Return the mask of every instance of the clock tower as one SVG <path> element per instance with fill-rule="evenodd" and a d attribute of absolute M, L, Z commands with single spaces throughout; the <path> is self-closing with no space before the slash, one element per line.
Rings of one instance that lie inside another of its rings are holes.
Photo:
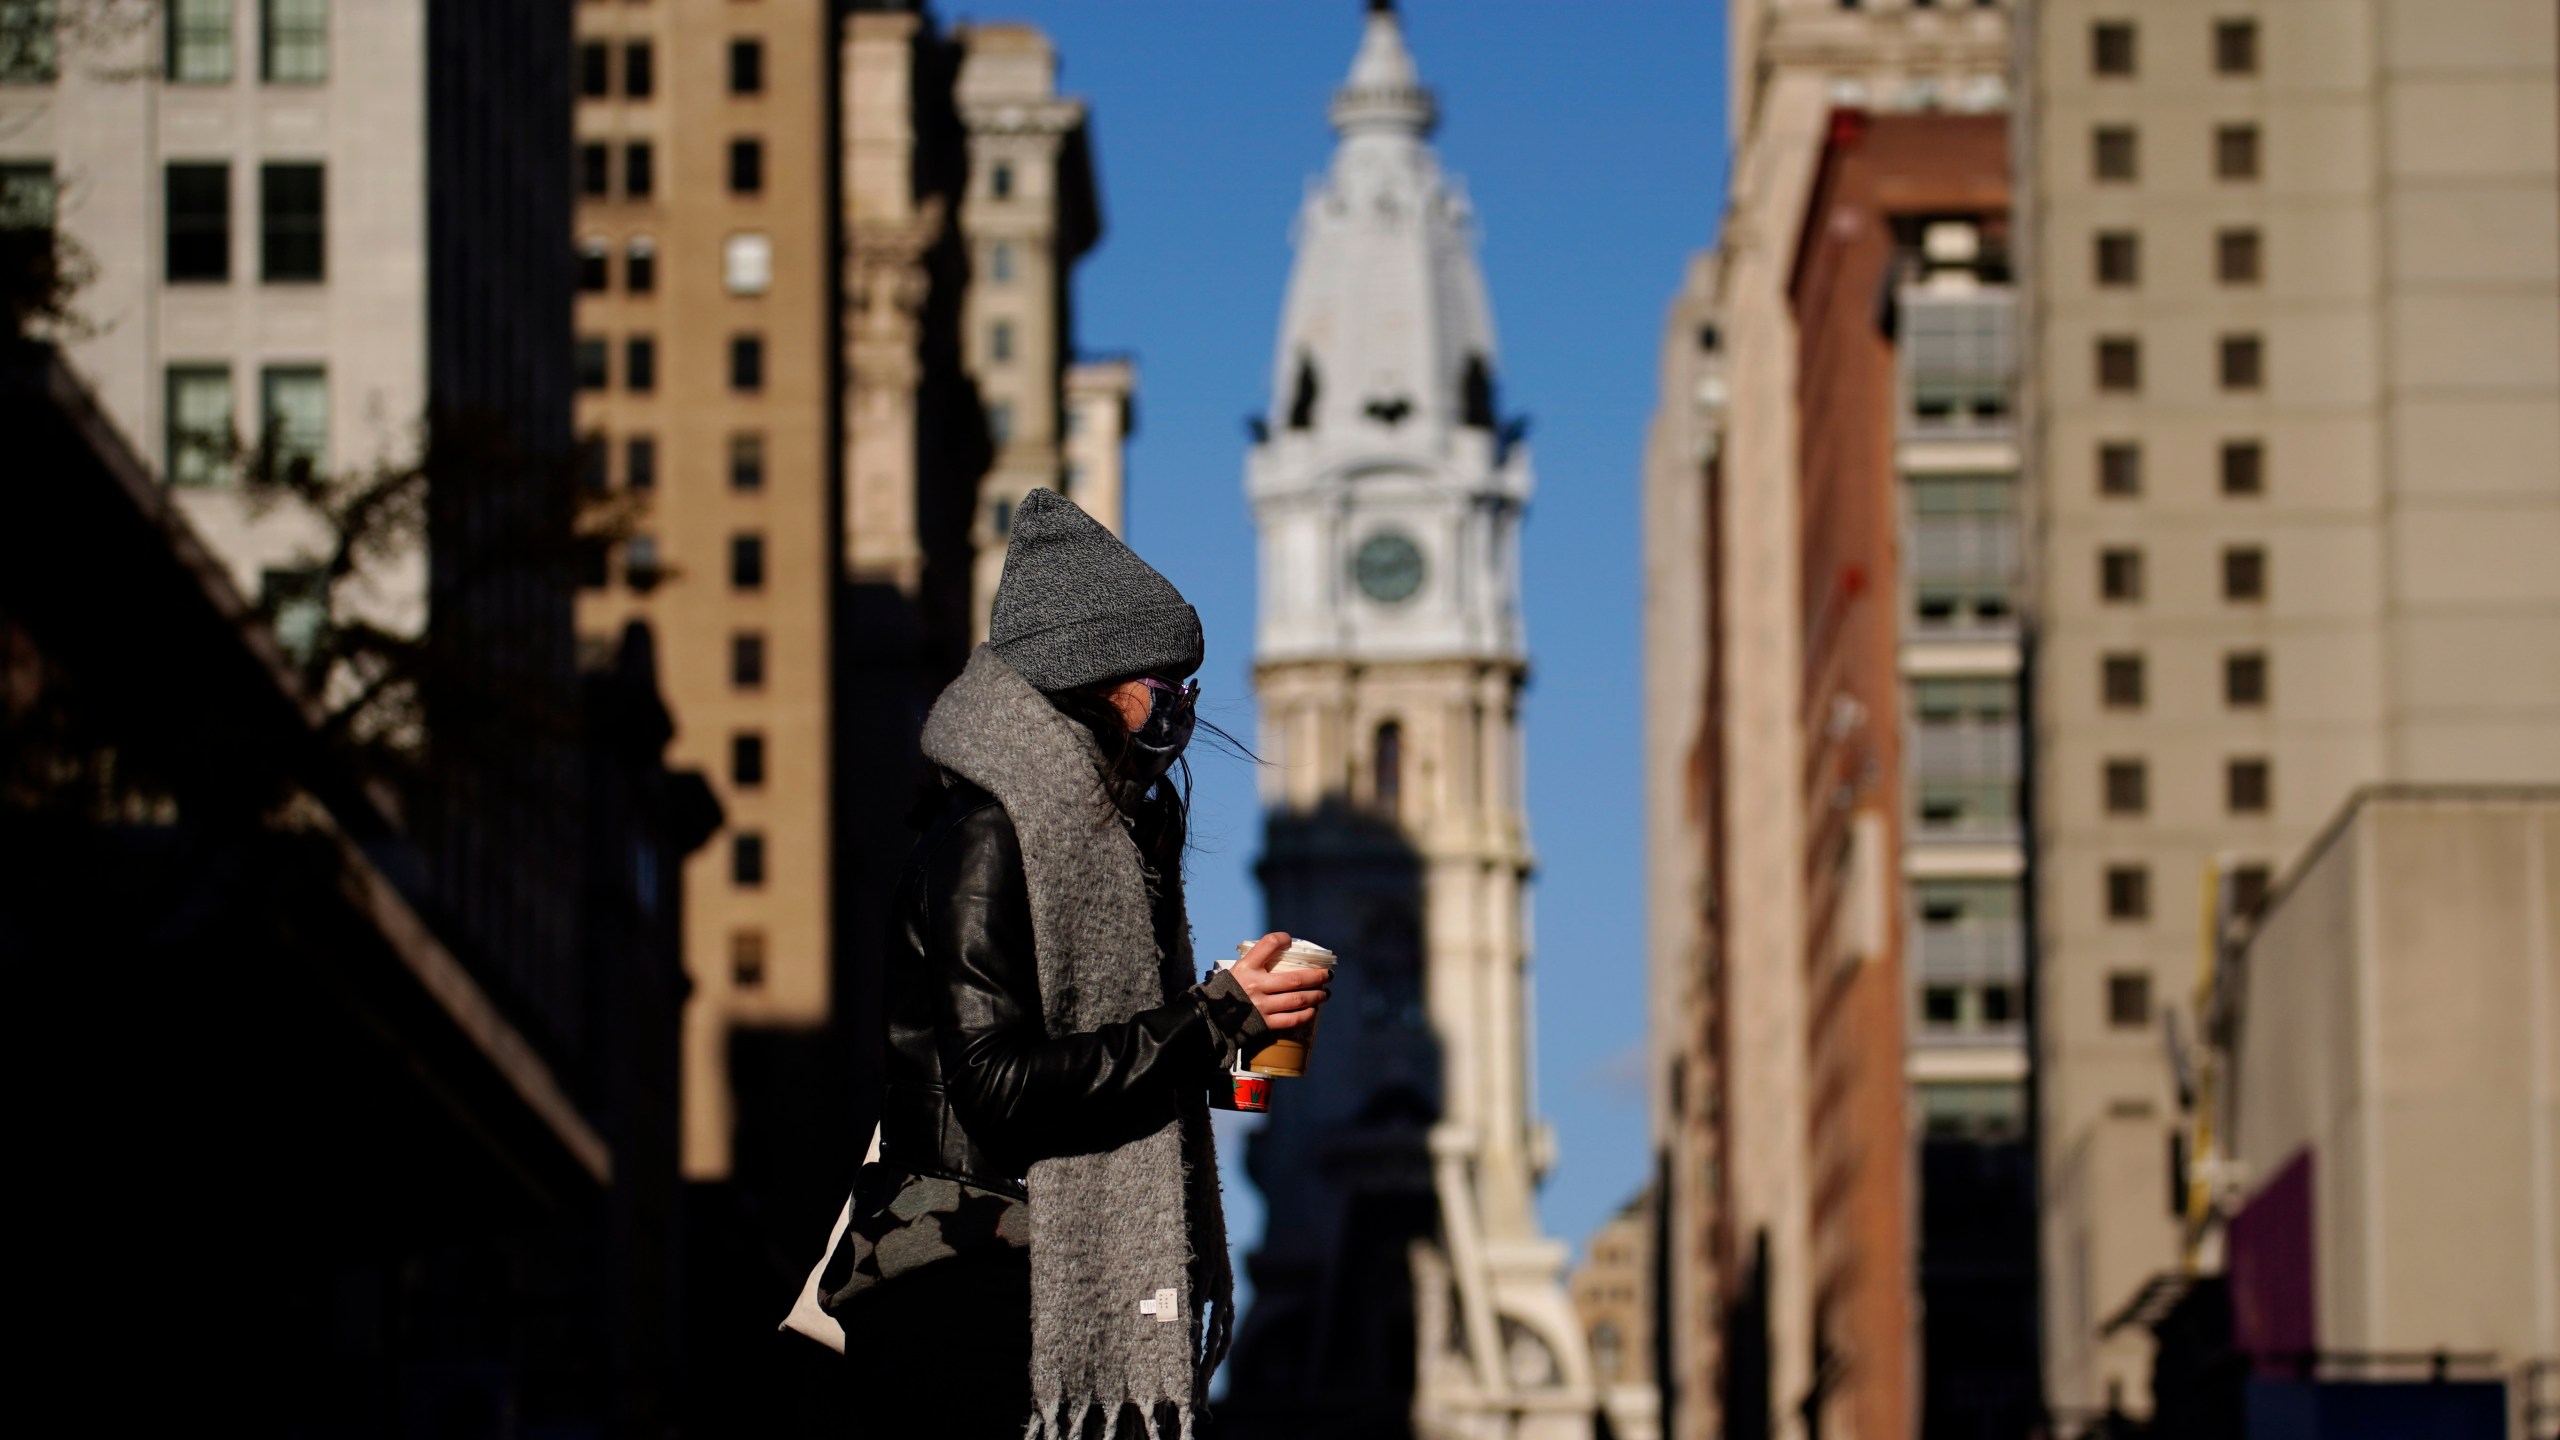
<path fill-rule="evenodd" d="M 1261 557 L 1256 666 L 1267 831 L 1259 868 L 1271 924 L 1343 955 L 1309 1076 L 1275 1086 L 1274 1113 L 1248 1144 L 1247 1168 L 1269 1207 L 1264 1243 L 1249 1263 L 1255 1299 L 1238 1340 L 1229 1410 L 1241 1434 L 1589 1437 L 1594 1396 L 1588 1360 L 1562 1284 L 1566 1247 L 1540 1232 L 1534 1191 L 1554 1148 L 1531 1106 L 1527 835 L 1517 698 L 1528 668 L 1519 604 L 1519 533 L 1532 476 L 1520 426 L 1497 408 L 1498 357 L 1466 197 L 1427 144 L 1436 116 L 1390 4 L 1373 0 L 1353 66 L 1330 109 L 1339 144 L 1300 210 L 1270 397 L 1245 469 Z"/>

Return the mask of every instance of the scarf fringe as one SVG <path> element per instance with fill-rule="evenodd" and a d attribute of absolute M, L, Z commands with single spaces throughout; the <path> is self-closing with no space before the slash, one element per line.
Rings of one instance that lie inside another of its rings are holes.
<path fill-rule="evenodd" d="M 1178 1419 L 1178 1432 L 1168 1438 L 1154 1406 L 1128 1400 L 1109 1405 L 1101 1440 L 1118 1440 L 1125 1410 L 1138 1409 L 1148 1440 L 1195 1440 L 1196 1409 L 1192 1403 L 1158 1402 L 1174 1404 Z M 1064 1399 L 1052 1402 L 1030 1418 L 1022 1440 L 1079 1440 L 1086 1422 L 1093 1413 L 1104 1408 L 1102 1402 L 1086 1402 L 1072 1407 Z"/>

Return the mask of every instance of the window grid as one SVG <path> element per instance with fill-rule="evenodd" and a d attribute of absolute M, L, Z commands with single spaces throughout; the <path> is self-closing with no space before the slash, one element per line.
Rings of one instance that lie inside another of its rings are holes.
<path fill-rule="evenodd" d="M 172 0 L 168 13 L 166 43 L 166 77 L 175 84 L 228 84 L 234 77 L 233 0 Z"/>
<path fill-rule="evenodd" d="M 2150 875 L 2147 867 L 2136 864 L 2110 865 L 2105 871 L 2106 916 L 2112 922 L 2137 922 L 2149 920 L 2151 911 Z"/>
<path fill-rule="evenodd" d="M 2101 600 L 2110 603 L 2132 603 L 2140 601 L 2144 594 L 2143 556 L 2139 549 L 2128 547 L 2110 547 L 2101 550 L 2099 556 L 2099 595 Z"/>
<path fill-rule="evenodd" d="M 319 283 L 326 278 L 325 172 L 318 163 L 271 163 L 261 166 L 261 280 L 267 283 Z"/>
<path fill-rule="evenodd" d="M 2152 1018 L 2151 980 L 2148 972 L 2132 971 L 2116 971 L 2107 976 L 2107 1016 L 2110 1027 L 2119 1029 L 2140 1028 L 2150 1025 Z"/>
<path fill-rule="evenodd" d="M 2267 586 L 2267 564 L 2264 549 L 2254 546 L 2234 546 L 2223 549 L 2221 566 L 2223 599 L 2232 602 L 2258 602 L 2265 598 Z"/>
<path fill-rule="evenodd" d="M 2261 495 L 2264 489 L 2265 455 L 2263 443 L 2253 440 L 2225 441 L 2220 450 L 2220 489 L 2225 496 L 2244 497 Z"/>
<path fill-rule="evenodd" d="M 2128 498 L 2140 495 L 2142 490 L 2141 449 L 2135 442 L 2105 442 L 2100 445 L 2098 456 L 2099 493 L 2107 497 Z"/>
<path fill-rule="evenodd" d="M 2256 125 L 2247 123 L 2219 125 L 2215 133 L 2215 169 L 2218 178 L 2231 181 L 2252 181 L 2260 177 L 2260 134 Z"/>
<path fill-rule="evenodd" d="M 2138 341 L 2132 337 L 2106 336 L 2095 341 L 2095 358 L 2097 389 L 2103 393 L 2122 394 L 2138 393 L 2142 386 L 2141 354 Z"/>
<path fill-rule="evenodd" d="M 728 481 L 730 490 L 741 493 L 761 492 L 765 483 L 765 447 L 763 434 L 753 432 L 738 432 L 730 436 L 728 450 Z"/>
<path fill-rule="evenodd" d="M 2147 767 L 2141 759 L 2115 758 L 2104 761 L 2102 773 L 2105 808 L 2107 814 L 2121 816 L 2141 816 L 2147 812 Z"/>
<path fill-rule="evenodd" d="M 760 533 L 747 532 L 731 536 L 729 547 L 729 576 L 731 588 L 738 591 L 761 591 L 766 584 L 766 551 L 763 537 Z"/>
<path fill-rule="evenodd" d="M 2271 762 L 2263 758 L 2250 757 L 2230 760 L 2226 768 L 2226 809 L 2234 815 L 2259 815 L 2267 813 L 2271 807 Z"/>
<path fill-rule="evenodd" d="M 261 444 L 279 470 L 309 474 L 326 468 L 329 433 L 329 401 L 325 368 L 314 365 L 277 365 L 264 368 L 261 378 Z"/>
<path fill-rule="evenodd" d="M 2137 652 L 2108 653 L 2101 660 L 2101 701 L 2105 708 L 2115 710 L 2139 710 L 2146 704 L 2146 680 L 2144 658 Z"/>
<path fill-rule="evenodd" d="M 164 182 L 165 220 L 165 277 L 170 282 L 227 283 L 231 278 L 231 189 L 229 165 L 221 163 L 173 163 L 166 168 Z"/>
<path fill-rule="evenodd" d="M 2092 130 L 2092 177 L 2101 182 L 2133 182 L 2139 177 L 2139 152 L 2137 132 L 2129 126 L 2101 126 Z"/>
<path fill-rule="evenodd" d="M 2218 346 L 2218 374 L 2221 386 L 2226 391 L 2256 391 L 2264 388 L 2264 342 L 2262 337 L 2252 334 L 2222 336 Z"/>
<path fill-rule="evenodd" d="M 2214 33 L 2215 70 L 2217 74 L 2228 76 L 2256 75 L 2259 66 L 2257 25 L 2253 19 L 2227 19 L 2216 22 Z"/>
<path fill-rule="evenodd" d="M 2260 232 L 2253 227 L 2221 229 L 2216 236 L 2216 257 L 2217 279 L 2221 284 L 2234 286 L 2254 286 L 2262 281 L 2262 245 Z"/>
<path fill-rule="evenodd" d="M 2223 689 L 2226 707 L 2234 709 L 2257 709 L 2266 706 L 2268 694 L 2268 660 L 2263 651 L 2240 651 L 2226 654 L 2224 661 Z"/>
<path fill-rule="evenodd" d="M 2090 68 L 2094 75 L 2109 77 L 2129 77 L 2136 74 L 2138 60 L 2136 32 L 2132 23 L 2119 21 L 2102 21 L 2092 24 L 2090 32 L 2091 47 Z"/>
<path fill-rule="evenodd" d="M 2139 236 L 2129 231 L 2098 232 L 2094 238 L 2093 262 L 2097 286 L 2110 288 L 2134 287 L 2140 283 Z"/>
<path fill-rule="evenodd" d="M 166 476 L 172 485 L 200 486 L 221 483 L 227 476 L 234 437 L 234 401 L 231 370 L 224 364 L 171 366 L 166 374 Z"/>
<path fill-rule="evenodd" d="M 314 84 L 328 79 L 327 0 L 264 0 L 263 20 L 262 77 L 270 84 Z"/>

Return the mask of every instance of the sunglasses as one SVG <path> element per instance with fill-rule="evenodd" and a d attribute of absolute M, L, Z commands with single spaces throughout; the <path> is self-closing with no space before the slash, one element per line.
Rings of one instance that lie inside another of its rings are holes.
<path fill-rule="evenodd" d="M 1177 712 L 1194 708 L 1200 692 L 1200 685 L 1197 679 L 1177 685 L 1150 677 L 1141 677 L 1141 683 L 1156 695 L 1170 698 L 1157 702 L 1160 706 L 1168 706 Z"/>

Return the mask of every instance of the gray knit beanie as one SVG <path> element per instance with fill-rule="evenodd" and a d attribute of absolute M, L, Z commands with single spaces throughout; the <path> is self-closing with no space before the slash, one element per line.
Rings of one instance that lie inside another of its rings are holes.
<path fill-rule="evenodd" d="M 1030 489 L 1013 513 L 1007 557 L 992 608 L 990 647 L 1036 689 L 1051 691 L 1148 674 L 1187 674 L 1201 665 L 1205 646 L 1198 616 L 1171 583 L 1070 500 L 1050 489 Z"/>

